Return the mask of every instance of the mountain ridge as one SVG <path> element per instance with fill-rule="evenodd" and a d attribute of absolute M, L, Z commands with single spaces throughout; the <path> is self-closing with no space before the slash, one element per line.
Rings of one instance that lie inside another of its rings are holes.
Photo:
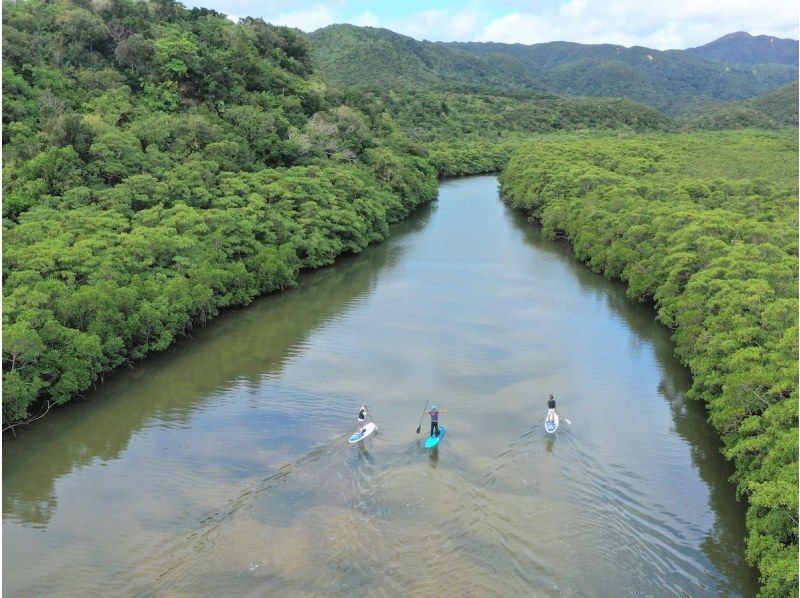
<path fill-rule="evenodd" d="M 685 51 L 708 59 L 741 64 L 758 64 L 771 63 L 798 66 L 798 41 L 792 39 L 766 35 L 752 35 L 744 31 L 738 31 L 723 36 L 703 45 L 686 49 Z"/>
<path fill-rule="evenodd" d="M 645 104 L 673 115 L 681 114 L 698 101 L 728 101 L 750 99 L 797 80 L 797 65 L 778 63 L 756 64 L 736 64 L 708 59 L 687 50 L 657 50 L 640 46 L 626 47 L 610 44 L 587 45 L 570 42 L 551 42 L 529 45 L 492 42 L 438 42 L 420 41 L 389 30 L 348 25 L 331 25 L 309 34 L 313 58 L 325 79 L 337 85 L 360 87 L 439 87 L 453 85 L 543 91 L 569 97 L 621 97 Z"/>

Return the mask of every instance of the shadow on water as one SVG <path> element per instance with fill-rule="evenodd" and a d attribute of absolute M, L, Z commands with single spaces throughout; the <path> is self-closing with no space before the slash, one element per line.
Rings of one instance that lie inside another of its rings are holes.
<path fill-rule="evenodd" d="M 605 300 L 610 309 L 621 316 L 629 328 L 636 333 L 637 338 L 650 344 L 664 376 L 658 387 L 658 392 L 669 405 L 676 433 L 689 444 L 693 464 L 708 487 L 711 511 L 715 514 L 715 522 L 710 534 L 701 545 L 701 549 L 717 569 L 727 576 L 739 579 L 746 584 L 745 595 L 754 595 L 758 592 L 757 571 L 743 559 L 746 533 L 745 519 L 746 505 L 736 499 L 734 485 L 729 481 L 734 469 L 720 452 L 721 440 L 707 420 L 708 415 L 704 404 L 686 398 L 686 393 L 691 385 L 691 374 L 676 358 L 668 329 L 656 321 L 653 305 L 634 301 L 626 295 L 626 286 L 622 281 L 608 279 L 593 272 L 576 258 L 567 242 L 546 240 L 538 222 L 528 220 L 522 213 L 508 209 L 508 218 L 525 242 L 568 266 L 583 289 Z M 544 450 L 552 452 L 556 439 L 548 434 Z"/>
<path fill-rule="evenodd" d="M 3 515 L 39 527 L 47 524 L 56 506 L 55 481 L 76 468 L 93 462 L 117 459 L 128 445 L 132 436 L 156 422 L 160 425 L 183 426 L 218 393 L 236 384 L 257 385 L 262 378 L 276 375 L 302 348 L 309 335 L 316 329 L 345 313 L 371 293 L 383 272 L 397 263 L 404 250 L 404 239 L 423 230 L 437 208 L 435 203 L 421 208 L 407 220 L 392 226 L 390 239 L 359 254 L 340 257 L 333 266 L 302 274 L 296 287 L 257 299 L 248 307 L 221 315 L 208 325 L 160 354 L 153 355 L 130 371 L 118 371 L 84 401 L 76 401 L 51 413 L 45 419 L 14 437 L 3 437 Z"/>

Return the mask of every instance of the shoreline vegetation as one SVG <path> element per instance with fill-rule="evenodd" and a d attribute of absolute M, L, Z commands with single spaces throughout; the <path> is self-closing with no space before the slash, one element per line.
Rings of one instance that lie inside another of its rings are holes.
<path fill-rule="evenodd" d="M 734 463 L 737 494 L 747 500 L 747 558 L 761 570 L 762 596 L 797 596 L 798 570 L 797 487 L 798 406 L 797 139 L 794 131 L 781 133 L 749 132 L 647 136 L 633 138 L 531 143 L 516 150 L 500 177 L 501 191 L 508 204 L 541 222 L 545 235 L 568 239 L 576 256 L 597 273 L 627 282 L 630 297 L 654 301 L 657 320 L 672 330 L 676 356 L 691 370 L 693 382 L 689 397 L 705 402 L 711 424 L 720 432 L 724 455 Z"/>
<path fill-rule="evenodd" d="M 4 4 L 4 215 L 3 428 L 10 427 L 51 405 L 63 404 L 101 381 L 107 373 L 169 346 L 175 339 L 225 309 L 248 304 L 256 296 L 294 284 L 299 270 L 329 264 L 343 252 L 355 253 L 387 236 L 389 226 L 438 194 L 435 172 L 387 114 L 368 115 L 345 103 L 313 73 L 306 38 L 298 31 L 249 18 L 236 25 L 214 10 L 186 9 L 177 3 L 117 2 L 91 11 L 70 2 L 30 1 Z"/>

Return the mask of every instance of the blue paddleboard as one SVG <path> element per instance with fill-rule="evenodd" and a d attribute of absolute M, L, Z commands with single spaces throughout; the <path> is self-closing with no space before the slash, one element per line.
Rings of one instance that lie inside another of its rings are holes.
<path fill-rule="evenodd" d="M 377 430 L 377 426 L 373 422 L 369 422 L 358 432 L 355 433 L 349 437 L 349 443 L 354 444 L 361 441 L 365 438 L 370 435 Z"/>
<path fill-rule="evenodd" d="M 431 448 L 436 447 L 445 436 L 445 429 L 442 425 L 439 428 L 439 435 L 434 437 L 428 437 L 424 443 L 425 448 Z"/>
<path fill-rule="evenodd" d="M 555 433 L 559 425 L 559 417 L 556 413 L 553 421 L 545 421 L 545 429 L 547 433 Z"/>

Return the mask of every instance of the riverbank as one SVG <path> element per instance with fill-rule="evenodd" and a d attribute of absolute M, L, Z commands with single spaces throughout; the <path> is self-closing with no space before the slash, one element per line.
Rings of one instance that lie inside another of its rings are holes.
<path fill-rule="evenodd" d="M 305 36 L 297 30 L 246 18 L 235 24 L 220 13 L 170 4 L 168 15 L 143 3 L 90 10 L 64 2 L 44 11 L 36 3 L 22 2 L 4 5 L 4 26 L 13 42 L 4 46 L 3 224 L 3 431 L 10 431 L 30 416 L 83 395 L 119 367 L 130 367 L 228 309 L 249 304 L 255 297 L 293 285 L 300 270 L 327 265 L 343 253 L 356 253 L 387 236 L 388 226 L 436 196 L 436 174 L 387 114 L 367 115 L 330 90 L 314 70 Z"/>
<path fill-rule="evenodd" d="M 707 404 L 711 422 L 722 436 L 724 454 L 735 463 L 738 492 L 748 499 L 748 557 L 761 568 L 764 595 L 796 595 L 797 589 L 797 227 L 797 136 L 786 133 L 740 132 L 711 135 L 645 136 L 634 139 L 532 144 L 514 153 L 501 177 L 502 191 L 509 204 L 541 222 L 548 236 L 562 235 L 569 239 L 576 256 L 596 271 L 627 282 L 629 296 L 655 300 L 658 320 L 672 329 L 676 355 L 692 370 L 692 396 Z"/>
<path fill-rule="evenodd" d="M 220 311 L 249 304 L 256 296 L 292 286 L 301 270 L 328 265 L 341 253 L 357 253 L 388 235 L 388 227 L 437 195 L 434 171 L 420 158 L 407 158 L 396 163 L 389 179 L 378 182 L 370 169 L 358 166 L 306 167 L 236 174 L 220 172 L 206 174 L 203 193 L 214 199 L 207 205 L 165 201 L 129 215 L 123 210 L 94 206 L 57 213 L 66 224 L 51 232 L 54 215 L 51 209 L 33 209 L 21 216 L 19 222 L 5 234 L 4 260 L 11 273 L 5 285 L 4 355 L 10 356 L 9 369 L 4 374 L 4 429 L 25 418 L 37 401 L 62 404 L 91 387 L 116 368 L 137 362 L 152 352 L 164 350 L 183 334 L 215 317 Z"/>

